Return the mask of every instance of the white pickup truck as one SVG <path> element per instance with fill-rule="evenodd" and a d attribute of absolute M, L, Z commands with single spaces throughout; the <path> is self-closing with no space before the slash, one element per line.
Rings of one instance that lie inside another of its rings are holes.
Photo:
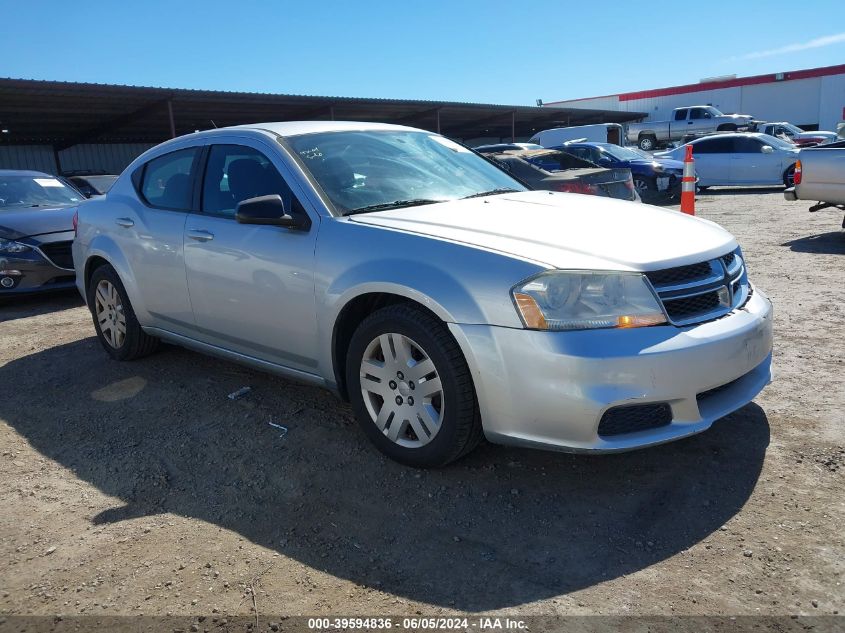
<path fill-rule="evenodd" d="M 817 201 L 808 211 L 813 212 L 828 208 L 837 208 L 845 211 L 845 140 L 820 147 L 803 149 L 799 153 L 795 169 L 794 186 L 785 190 L 784 195 L 787 200 L 808 200 Z M 843 218 L 843 229 L 845 229 L 845 218 Z"/>
<path fill-rule="evenodd" d="M 706 105 L 675 108 L 670 121 L 650 121 L 628 124 L 626 138 L 628 143 L 635 144 L 642 150 L 649 151 L 673 141 L 679 141 L 689 136 L 697 136 L 717 131 L 727 131 L 734 132 L 749 129 L 753 124 L 753 117 L 749 115 L 735 114 L 725 115 L 715 107 Z"/>

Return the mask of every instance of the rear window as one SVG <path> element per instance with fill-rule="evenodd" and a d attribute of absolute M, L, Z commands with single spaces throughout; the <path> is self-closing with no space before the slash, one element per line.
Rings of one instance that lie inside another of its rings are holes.
<path fill-rule="evenodd" d="M 195 162 L 199 148 L 189 148 L 160 156 L 150 161 L 145 165 L 140 187 L 141 194 L 148 204 L 155 207 L 173 210 L 190 210 L 192 205 L 193 173 Z"/>
<path fill-rule="evenodd" d="M 681 121 L 686 120 L 687 116 L 687 109 L 679 109 L 681 110 L 676 110 L 674 116 L 674 120 L 679 121 Z"/>

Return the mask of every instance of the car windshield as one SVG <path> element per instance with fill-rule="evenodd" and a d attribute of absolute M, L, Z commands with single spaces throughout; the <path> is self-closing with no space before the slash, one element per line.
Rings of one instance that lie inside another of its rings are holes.
<path fill-rule="evenodd" d="M 98 175 L 94 176 L 87 176 L 83 179 L 88 182 L 93 188 L 101 194 L 105 194 L 111 187 L 114 184 L 118 177 L 114 175 Z"/>
<path fill-rule="evenodd" d="M 45 174 L 40 175 L 0 175 L 0 209 L 17 208 L 30 208 L 67 206 L 79 203 L 82 199 L 79 193 L 66 185 L 56 178 Z"/>
<path fill-rule="evenodd" d="M 705 109 L 714 117 L 721 116 L 725 116 L 724 115 L 721 111 L 714 107 L 710 106 L 709 106 Z"/>
<path fill-rule="evenodd" d="M 763 142 L 774 147 L 782 149 L 789 149 L 787 150 L 795 149 L 796 146 L 792 143 L 784 140 L 780 138 L 765 134 L 761 134 L 759 137 Z"/>
<path fill-rule="evenodd" d="M 344 215 L 390 208 L 409 206 L 512 191 L 526 191 L 525 187 L 502 170 L 465 147 L 439 135 L 418 131 L 387 130 L 383 131 L 348 131 L 319 133 L 288 137 L 290 146 L 339 212 Z"/>
<path fill-rule="evenodd" d="M 644 156 L 644 155 L 636 151 L 616 145 L 608 144 L 600 146 L 601 151 L 620 161 L 641 160 Z M 651 160 L 651 156 L 645 154 L 645 157 Z"/>
<path fill-rule="evenodd" d="M 802 129 L 790 123 L 784 123 L 779 126 L 789 131 L 794 134 L 799 134 L 805 132 Z"/>

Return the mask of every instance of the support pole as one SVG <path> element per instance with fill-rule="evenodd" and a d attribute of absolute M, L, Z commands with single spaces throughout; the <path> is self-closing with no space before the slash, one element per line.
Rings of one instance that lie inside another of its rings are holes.
<path fill-rule="evenodd" d="M 436 109 L 436 130 L 439 135 L 441 133 L 440 116 L 440 108 Z"/>
<path fill-rule="evenodd" d="M 168 98 L 167 104 L 169 120 L 171 136 L 171 138 L 175 138 L 176 136 L 175 122 L 173 110 L 172 105 L 172 101 Z"/>

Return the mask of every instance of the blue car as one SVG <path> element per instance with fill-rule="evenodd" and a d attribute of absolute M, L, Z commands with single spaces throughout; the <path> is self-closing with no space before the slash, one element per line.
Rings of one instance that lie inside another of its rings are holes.
<path fill-rule="evenodd" d="M 635 188 L 644 202 L 673 199 L 679 195 L 684 163 L 675 159 L 656 158 L 641 150 L 622 147 L 611 143 L 574 142 L 556 148 L 603 167 L 614 168 L 627 168 L 631 170 Z"/>

